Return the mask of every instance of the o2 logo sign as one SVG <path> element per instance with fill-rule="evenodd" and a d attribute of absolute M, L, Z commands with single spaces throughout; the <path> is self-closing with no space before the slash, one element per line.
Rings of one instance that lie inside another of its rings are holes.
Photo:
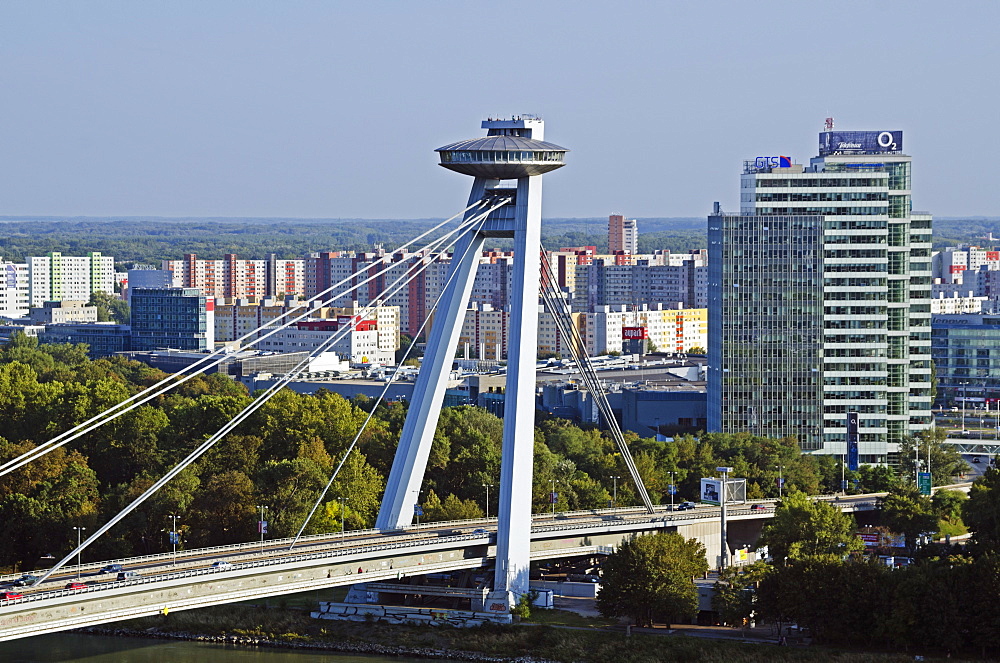
<path fill-rule="evenodd" d="M 896 140 L 892 132 L 886 131 L 878 133 L 877 139 L 877 143 L 881 148 L 894 151 L 898 149 Z"/>
<path fill-rule="evenodd" d="M 755 159 L 755 169 L 780 168 L 786 168 L 791 166 L 791 158 L 786 156 L 762 156 Z"/>

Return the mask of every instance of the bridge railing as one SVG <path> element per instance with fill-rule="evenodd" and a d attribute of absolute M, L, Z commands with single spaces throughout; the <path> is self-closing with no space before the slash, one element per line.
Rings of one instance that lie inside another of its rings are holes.
<path fill-rule="evenodd" d="M 0 607 L 68 596 L 74 596 L 125 587 L 142 585 L 195 576 L 227 573 L 233 570 L 257 568 L 269 566 L 405 548 L 412 548 L 427 542 L 426 537 L 416 537 L 404 529 L 401 536 L 394 541 L 339 548 L 328 550 L 232 563 L 232 569 L 210 567 L 167 572 L 118 581 L 104 582 L 79 589 L 67 589 L 33 592 L 18 599 L 0 600 Z M 575 529 L 594 529 L 607 527 L 609 518 L 615 521 L 625 520 L 636 523 L 664 523 L 668 520 L 690 520 L 713 519 L 719 516 L 713 511 L 688 511 L 680 512 L 664 511 L 651 515 L 640 508 L 638 513 L 606 513 L 603 509 L 598 515 L 602 516 L 600 521 L 575 521 L 542 523 L 532 526 L 532 531 L 542 532 Z M 454 533 L 439 537 L 435 540 L 449 542 L 472 541 L 482 538 L 484 534 L 468 533 Z M 236 551 L 248 548 L 259 548 L 259 541 L 251 544 L 246 543 L 195 550 L 189 552 Z M 439 529 L 448 529 L 444 525 L 453 526 L 460 522 L 463 530 L 478 522 L 465 520 L 448 523 L 432 523 Z M 733 509 L 733 515 L 760 515 L 759 511 L 748 508 Z M 867 501 L 852 501 L 850 506 L 873 508 L 878 504 L 875 500 Z M 134 559 L 172 559 L 172 554 L 149 556 Z M 330 535 L 312 535 L 312 539 L 330 539 Z M 382 533 L 378 530 L 365 530 L 353 533 Z M 580 511 L 573 515 L 589 515 L 594 511 Z M 611 548 L 605 547 L 600 554 L 608 554 Z M 423 530 L 432 524 L 416 527 Z M 277 541 L 290 543 L 291 539 Z"/>
<path fill-rule="evenodd" d="M 413 533 L 445 529 L 467 529 L 479 526 L 497 524 L 497 517 L 468 520 L 442 521 L 412 525 L 404 529 L 392 530 L 367 529 L 309 535 L 300 538 L 297 545 L 306 545 L 320 543 L 336 544 L 343 535 L 345 544 L 350 543 L 347 537 L 368 536 L 407 536 Z M 259 540 L 226 545 L 184 550 L 147 555 L 98 561 L 84 564 L 79 567 L 81 572 L 93 572 L 110 564 L 132 565 L 169 560 L 188 561 L 192 558 L 222 554 L 245 552 L 252 554 L 260 549 L 261 544 Z M 594 516 L 602 518 L 648 516 L 649 522 L 662 519 L 663 514 L 684 514 L 684 518 L 702 518 L 699 511 L 678 512 L 669 510 L 668 505 L 659 505 L 653 514 L 648 514 L 643 507 L 620 507 L 616 509 L 593 509 L 562 512 L 555 514 L 532 514 L 537 523 L 532 526 L 532 530 L 543 531 L 573 528 L 559 525 L 558 521 L 585 516 Z M 291 546 L 295 538 L 265 539 L 265 554 L 274 552 L 273 547 Z M 25 572 L 0 576 L 0 584 L 13 581 L 25 574 Z M 735 508 L 729 512 L 733 515 L 741 515 L 750 509 Z M 961 488 L 968 483 L 937 487 L 938 489 Z M 834 501 L 833 497 L 820 497 L 824 500 Z M 884 496 L 883 492 L 872 496 Z M 715 517 L 710 513 L 703 517 Z M 67 569 L 77 569 L 75 565 Z"/>
<path fill-rule="evenodd" d="M 18 599 L 8 599 L 0 600 L 0 607 L 68 596 L 74 596 L 120 588 L 162 582 L 169 580 L 205 575 L 225 573 L 241 569 L 247 569 L 336 557 L 414 547 L 426 542 L 423 538 L 408 538 L 400 541 L 359 546 L 252 561 L 233 563 L 231 568 L 217 568 L 211 567 L 168 572 L 134 578 L 127 580 L 104 582 L 79 589 L 62 589 L 33 592 Z M 481 535 L 468 534 L 448 536 L 437 540 L 456 542 L 481 538 Z"/>
<path fill-rule="evenodd" d="M 261 544 L 259 540 L 226 545 L 182 550 L 177 550 L 176 559 L 180 560 L 193 557 L 206 556 L 216 553 L 228 553 L 245 551 L 252 552 L 260 549 Z M 174 559 L 175 555 L 172 551 L 147 555 L 112 559 L 82 564 L 79 568 L 83 572 L 98 570 L 103 567 L 112 564 L 120 564 L 124 566 Z M 335 543 L 341 536 L 340 532 L 304 536 L 299 539 L 299 545 L 326 541 Z M 268 547 L 291 545 L 293 538 L 265 540 L 264 545 Z M 352 536 L 365 535 L 376 535 L 382 532 L 376 529 L 350 531 L 345 533 Z M 0 576 L 0 583 L 16 580 L 27 572 Z M 67 565 L 67 569 L 75 570 L 77 565 Z M 391 536 L 394 532 L 383 532 Z"/>

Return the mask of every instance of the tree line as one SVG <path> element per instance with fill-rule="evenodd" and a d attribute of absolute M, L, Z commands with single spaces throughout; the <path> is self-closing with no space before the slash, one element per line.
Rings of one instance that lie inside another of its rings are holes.
<path fill-rule="evenodd" d="M 375 404 L 363 396 L 350 401 L 328 391 L 306 396 L 285 389 L 84 554 L 97 560 L 165 551 L 171 515 L 178 515 L 183 547 L 212 546 L 254 539 L 259 506 L 264 506 L 270 537 L 293 536 Z M 199 375 L 75 441 L 0 479 L 0 517 L 8 529 L 0 544 L 0 568 L 31 568 L 44 556 L 64 554 L 75 543 L 74 526 L 92 530 L 110 518 L 252 401 L 246 389 L 225 375 Z M 144 364 L 120 358 L 90 360 L 83 345 L 39 344 L 33 339 L 17 334 L 0 353 L 0 407 L 5 425 L 0 430 L 0 461 L 14 458 L 168 376 Z M 720 463 L 734 467 L 734 476 L 747 477 L 749 498 L 778 497 L 780 474 L 785 489 L 815 494 L 839 489 L 841 470 L 834 458 L 801 454 L 794 438 L 765 438 L 744 434 L 681 435 L 671 443 L 625 434 L 645 486 L 655 503 L 670 503 L 670 484 L 678 486 L 677 500 L 698 498 L 701 477 L 713 476 Z M 425 521 L 473 518 L 497 512 L 502 420 L 482 409 L 466 406 L 443 409 L 432 446 L 421 496 Z M 613 441 L 602 430 L 539 414 L 535 431 L 533 505 L 536 513 L 550 509 L 549 493 L 554 487 L 559 511 L 610 507 L 616 487 L 619 506 L 640 503 Z M 374 522 L 407 410 L 406 403 L 379 403 L 370 422 L 305 533 L 370 527 Z M 896 477 L 886 468 L 862 469 L 851 489 L 869 492 L 888 489 Z"/>

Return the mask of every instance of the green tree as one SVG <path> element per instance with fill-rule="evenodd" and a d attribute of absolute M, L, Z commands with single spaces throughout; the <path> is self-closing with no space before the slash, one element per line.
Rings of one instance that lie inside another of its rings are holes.
<path fill-rule="evenodd" d="M 931 498 L 932 507 L 938 518 L 950 524 L 960 526 L 963 524 L 962 519 L 962 513 L 963 507 L 968 498 L 966 494 L 956 490 L 938 490 Z"/>
<path fill-rule="evenodd" d="M 112 321 L 119 324 L 130 324 L 130 309 L 128 303 L 122 299 L 106 293 L 102 291 L 95 291 L 91 295 L 88 305 L 97 307 L 98 322 L 107 322 Z"/>
<path fill-rule="evenodd" d="M 16 471 L 0 478 L 0 520 L 4 525 L 4 535 L 0 540 L 0 565 L 17 568 L 32 568 L 38 558 L 47 553 L 59 554 L 70 551 L 72 526 L 90 526 L 96 514 L 99 498 L 97 476 L 87 465 L 86 459 L 80 453 L 61 447 Z M 7 460 L 30 450 L 34 445 L 28 442 L 13 444 L 0 439 L 0 459 Z"/>
<path fill-rule="evenodd" d="M 765 524 L 758 544 L 768 546 L 769 552 L 777 565 L 781 566 L 790 561 L 814 558 L 838 558 L 863 549 L 863 543 L 854 535 L 855 523 L 853 518 L 836 507 L 823 501 L 810 500 L 804 493 L 793 491 L 778 502 L 773 518 Z"/>
<path fill-rule="evenodd" d="M 892 611 L 893 570 L 883 565 L 861 561 L 844 561 L 835 556 L 827 555 L 793 561 L 783 567 L 777 567 L 763 578 L 758 589 L 756 606 L 763 621 L 779 624 L 793 622 L 807 629 L 818 642 L 849 644 L 853 646 L 880 644 L 885 618 Z"/>
<path fill-rule="evenodd" d="M 881 500 L 880 507 L 882 522 L 893 531 L 905 535 L 908 546 L 911 552 L 915 551 L 919 535 L 925 532 L 936 532 L 938 528 L 938 517 L 934 510 L 929 497 L 920 494 L 914 486 L 900 486 L 891 491 Z"/>
<path fill-rule="evenodd" d="M 972 532 L 977 552 L 1000 554 L 1000 469 L 991 467 L 970 486 L 969 498 L 963 509 L 963 520 Z"/>
<path fill-rule="evenodd" d="M 933 486 L 952 484 L 960 476 L 972 469 L 962 458 L 960 453 L 954 445 L 943 443 L 947 436 L 947 429 L 935 427 L 925 431 L 919 432 L 915 435 L 904 438 L 900 445 L 898 470 L 904 482 L 915 483 L 917 467 L 921 471 L 927 471 L 928 455 Z"/>
<path fill-rule="evenodd" d="M 860 468 L 858 475 L 859 483 L 858 489 L 860 493 L 870 493 L 887 492 L 893 489 L 899 483 L 897 474 L 890 468 L 884 465 L 865 465 Z"/>
<path fill-rule="evenodd" d="M 238 471 L 228 471 L 211 477 L 203 483 L 197 492 L 191 505 L 192 512 L 190 517 L 192 546 L 204 546 L 223 545 L 250 540 L 255 534 L 255 507 L 258 503 L 255 495 L 254 486 L 249 477 Z"/>
<path fill-rule="evenodd" d="M 724 569 L 715 585 L 715 593 L 712 600 L 713 609 L 718 613 L 723 623 L 733 626 L 745 625 L 753 618 L 755 611 L 757 586 L 775 568 L 764 562 L 760 561 L 747 566 L 732 566 Z"/>
<path fill-rule="evenodd" d="M 449 494 L 443 501 L 433 490 L 429 490 L 423 504 L 424 515 L 420 518 L 422 522 L 436 522 L 483 518 L 483 512 L 473 500 L 461 500 L 453 494 Z"/>
<path fill-rule="evenodd" d="M 639 536 L 623 542 L 616 551 L 607 558 L 603 566 L 602 589 L 597 599 L 597 606 L 602 615 L 609 617 L 629 617 L 639 626 L 650 626 L 655 622 L 670 623 L 675 620 L 693 616 L 698 610 L 698 594 L 692 579 L 708 570 L 704 545 L 694 539 L 686 539 L 675 532 Z"/>

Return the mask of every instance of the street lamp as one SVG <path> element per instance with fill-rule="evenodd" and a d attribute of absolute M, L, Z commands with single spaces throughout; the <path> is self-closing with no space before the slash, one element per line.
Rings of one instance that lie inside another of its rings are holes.
<path fill-rule="evenodd" d="M 783 488 L 782 469 L 783 471 L 782 465 L 778 464 L 777 467 L 779 474 L 778 482 L 779 494 L 779 499 L 782 499 Z"/>
<path fill-rule="evenodd" d="M 77 580 L 80 580 L 81 576 L 81 552 L 80 548 L 81 544 L 81 539 L 82 531 L 86 531 L 86 527 L 73 527 L 72 529 L 76 531 L 77 535 L 77 555 L 78 559 L 77 570 Z"/>
<path fill-rule="evenodd" d="M 266 522 L 264 519 L 264 512 L 267 507 L 263 505 L 258 505 L 258 509 L 260 510 L 260 518 L 258 524 L 259 531 L 260 535 L 260 550 L 263 555 L 264 549 L 264 537 L 266 530 Z"/>
<path fill-rule="evenodd" d="M 722 474 L 722 481 L 720 501 L 721 511 L 720 521 L 721 527 L 721 541 L 720 570 L 728 567 L 728 548 L 727 537 L 726 514 L 728 479 L 728 474 L 734 469 L 731 467 L 717 467 L 716 470 Z"/>
<path fill-rule="evenodd" d="M 671 483 L 669 489 L 670 496 L 671 500 L 671 512 L 675 511 L 674 510 L 674 501 L 677 490 L 675 479 L 675 471 L 670 471 L 671 479 Z"/>
<path fill-rule="evenodd" d="M 338 501 L 340 502 L 341 522 L 342 527 L 341 529 L 342 539 L 345 538 L 345 521 L 346 497 L 338 497 Z"/>
<path fill-rule="evenodd" d="M 485 489 L 486 493 L 485 508 L 485 518 L 488 519 L 489 517 L 489 504 L 490 506 L 489 498 L 489 494 L 490 488 L 495 487 L 491 484 L 486 484 L 482 484 Z"/>
<path fill-rule="evenodd" d="M 617 510 L 617 481 L 622 478 L 618 475 L 610 477 L 613 479 L 613 508 L 616 513 Z"/>
<path fill-rule="evenodd" d="M 966 387 L 968 383 L 966 382 L 962 382 L 962 399 L 961 422 L 962 431 L 963 437 L 966 432 L 965 421 L 965 405 L 967 395 L 967 391 Z"/>
<path fill-rule="evenodd" d="M 557 498 L 554 487 L 558 480 L 550 479 L 550 489 L 549 498 L 550 504 L 551 514 L 554 515 L 554 509 Z"/>

